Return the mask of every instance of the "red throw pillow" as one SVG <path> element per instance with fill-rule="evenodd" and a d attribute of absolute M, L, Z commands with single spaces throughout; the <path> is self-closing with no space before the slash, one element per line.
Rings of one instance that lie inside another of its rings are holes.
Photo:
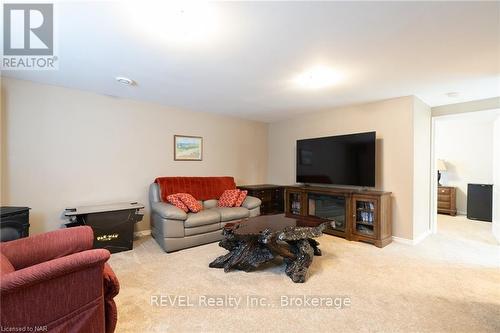
<path fill-rule="evenodd" d="M 219 199 L 218 202 L 217 206 L 220 207 L 233 207 L 240 194 L 240 190 L 239 189 L 236 189 L 232 190 L 225 190 Z"/>
<path fill-rule="evenodd" d="M 188 209 L 192 212 L 196 213 L 202 210 L 202 204 L 194 198 L 191 194 L 185 193 L 178 193 L 177 196 Z"/>
<path fill-rule="evenodd" d="M 244 201 L 247 196 L 248 192 L 247 190 L 240 190 L 239 196 L 238 197 L 234 205 L 234 207 L 240 207 Z"/>
<path fill-rule="evenodd" d="M 182 209 L 185 213 L 189 212 L 189 208 L 182 202 L 180 198 L 178 198 L 178 194 L 172 194 L 168 196 L 167 197 L 167 201 L 178 208 Z"/>

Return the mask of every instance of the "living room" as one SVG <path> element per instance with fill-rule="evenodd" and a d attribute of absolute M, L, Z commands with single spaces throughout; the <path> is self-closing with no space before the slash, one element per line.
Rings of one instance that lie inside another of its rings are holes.
<path fill-rule="evenodd" d="M 48 7 L 18 3 L 4 3 L 4 48 L 1 77 L 1 207 L 23 207 L 30 224 L 13 231 L 7 216 L 2 215 L 1 329 L 44 327 L 55 332 L 173 332 L 265 331 L 494 332 L 499 330 L 500 235 L 499 154 L 500 125 L 493 126 L 491 222 L 466 221 L 467 229 L 439 228 L 438 159 L 435 150 L 436 123 L 442 117 L 500 110 L 500 2 L 200 2 L 81 2 L 50 2 Z M 99 256 L 96 274 L 105 287 L 96 294 L 92 310 L 76 311 L 86 305 L 72 302 L 67 288 L 76 286 L 90 293 L 92 286 L 71 278 L 75 271 L 57 261 L 83 254 Z M 53 22 L 50 53 L 6 53 L 7 44 L 30 35 L 30 45 L 45 42 L 42 22 Z M 112 231 L 113 213 L 94 226 L 91 217 L 106 211 L 127 211 L 127 223 Z M 19 12 L 35 11 L 25 36 L 14 28 Z M 355 159 L 348 160 L 335 146 L 353 150 L 353 142 L 358 148 Z M 31 54 L 41 59 L 32 68 L 22 61 Z M 195 200 L 186 199 L 169 197 L 183 192 L 192 195 Z M 64 279 L 69 284 L 62 289 L 53 284 Z M 48 311 L 42 314 L 33 312 L 33 304 Z M 19 232 L 18 239 L 7 239 L 8 232 Z M 334 204 L 341 214 L 329 215 Z M 235 246 L 233 240 L 249 230 Z M 30 285 L 22 286 L 29 273 Z M 52 60 L 55 68 L 44 68 Z M 9 308 L 4 304 L 25 304 Z M 345 159 L 346 168 L 337 167 Z"/>

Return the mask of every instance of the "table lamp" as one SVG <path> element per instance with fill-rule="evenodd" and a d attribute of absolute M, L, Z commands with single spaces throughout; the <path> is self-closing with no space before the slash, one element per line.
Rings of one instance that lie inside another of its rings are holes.
<path fill-rule="evenodd" d="M 438 186 L 442 186 L 441 182 L 440 184 L 441 175 L 441 171 L 446 171 L 446 166 L 444 161 L 440 159 L 438 159 L 437 162 L 438 181 Z"/>

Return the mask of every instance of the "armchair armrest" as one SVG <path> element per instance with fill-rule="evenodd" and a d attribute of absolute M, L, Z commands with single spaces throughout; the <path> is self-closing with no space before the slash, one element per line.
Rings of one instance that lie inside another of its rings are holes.
<path fill-rule="evenodd" d="M 85 332 L 104 331 L 105 321 L 103 313 L 103 265 L 110 255 L 109 251 L 102 249 L 95 249 L 81 252 L 38 264 L 2 275 L 0 286 L 1 309 L 2 313 L 1 322 L 2 327 L 45 326 L 47 331 L 61 332 L 72 331 Z"/>
<path fill-rule="evenodd" d="M 0 250 L 10 261 L 16 270 L 22 269 L 27 267 L 80 252 L 92 249 L 93 245 L 93 232 L 90 226 L 81 226 L 70 228 L 57 230 L 0 244 Z"/>
<path fill-rule="evenodd" d="M 183 221 L 187 219 L 187 213 L 173 205 L 163 202 L 152 202 L 151 204 L 151 208 L 153 212 L 161 216 L 162 218 L 174 220 L 181 220 Z"/>
<path fill-rule="evenodd" d="M 250 210 L 256 208 L 260 206 L 262 201 L 258 198 L 250 196 L 247 196 L 243 202 L 242 205 L 242 207 L 244 207 Z"/>
<path fill-rule="evenodd" d="M 116 325 L 118 319 L 117 314 L 117 310 L 116 305 L 113 299 L 119 292 L 120 286 L 117 278 L 110 265 L 107 263 L 105 263 L 103 272 L 104 282 L 103 290 L 104 289 L 105 315 L 105 327 L 106 325 L 105 332 L 107 333 L 111 333 L 115 331 Z"/>
<path fill-rule="evenodd" d="M 48 281 L 78 271 L 82 271 L 90 267 L 104 264 L 109 259 L 110 255 L 109 251 L 104 249 L 94 249 L 85 251 L 48 261 L 43 262 L 26 268 L 2 275 L 2 280 L 0 286 L 0 291 L 2 294 L 24 289 L 30 286 Z"/>
<path fill-rule="evenodd" d="M 104 266 L 103 274 L 104 280 L 104 292 L 105 298 L 107 298 L 111 299 L 116 296 L 119 292 L 120 288 L 119 282 L 114 272 L 111 267 L 107 262 Z"/>

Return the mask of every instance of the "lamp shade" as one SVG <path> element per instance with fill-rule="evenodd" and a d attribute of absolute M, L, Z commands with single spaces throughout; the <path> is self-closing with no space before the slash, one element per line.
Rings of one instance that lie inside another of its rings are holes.
<path fill-rule="evenodd" d="M 437 170 L 440 171 L 446 171 L 446 166 L 444 161 L 440 159 L 438 159 L 437 162 Z"/>

